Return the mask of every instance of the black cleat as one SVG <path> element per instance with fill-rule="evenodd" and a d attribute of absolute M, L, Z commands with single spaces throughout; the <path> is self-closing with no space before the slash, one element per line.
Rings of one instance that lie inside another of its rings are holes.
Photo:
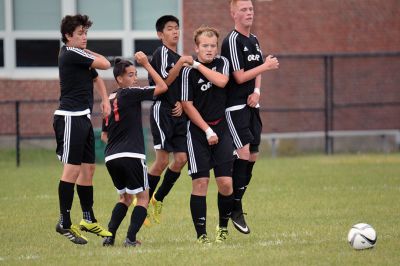
<path fill-rule="evenodd" d="M 238 210 L 236 211 L 232 211 L 231 219 L 234 226 L 238 231 L 244 234 L 249 234 L 250 232 L 250 230 L 246 223 L 245 218 L 244 220 L 244 215 L 248 215 L 245 213 L 244 214 L 242 210 Z"/>
<path fill-rule="evenodd" d="M 56 232 L 57 232 L 66 237 L 71 241 L 76 244 L 80 244 L 83 245 L 88 243 L 87 239 L 82 235 L 80 233 L 76 225 L 71 225 L 71 228 L 64 229 L 60 223 L 57 223 L 56 228 Z"/>
<path fill-rule="evenodd" d="M 115 238 L 111 236 L 108 236 L 104 238 L 103 241 L 103 246 L 107 247 L 108 246 L 114 246 L 115 240 Z"/>

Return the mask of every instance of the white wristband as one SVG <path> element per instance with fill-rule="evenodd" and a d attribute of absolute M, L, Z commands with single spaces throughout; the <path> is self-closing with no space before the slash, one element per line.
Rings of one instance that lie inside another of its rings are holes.
<path fill-rule="evenodd" d="M 253 94 L 254 93 L 255 93 L 259 95 L 260 95 L 260 88 L 254 88 Z"/>
<path fill-rule="evenodd" d="M 199 65 L 200 67 L 200 62 L 198 62 L 194 60 L 192 66 L 194 69 L 198 69 Z"/>
<path fill-rule="evenodd" d="M 205 130 L 207 140 L 213 136 L 215 136 L 216 135 L 214 131 L 213 131 L 210 127 L 206 129 L 206 132 Z"/>

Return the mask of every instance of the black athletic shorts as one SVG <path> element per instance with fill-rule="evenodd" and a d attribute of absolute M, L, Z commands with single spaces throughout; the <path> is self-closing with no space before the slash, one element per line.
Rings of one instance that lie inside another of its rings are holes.
<path fill-rule="evenodd" d="M 154 146 L 156 150 L 160 149 L 169 152 L 186 152 L 187 150 L 186 136 L 187 132 L 187 119 L 185 115 L 179 117 L 175 117 L 171 115 L 171 110 L 166 108 L 160 107 L 161 102 L 157 100 L 154 104 L 151 109 L 150 122 L 151 130 L 153 138 Z"/>
<path fill-rule="evenodd" d="M 107 161 L 106 166 L 118 193 L 121 194 L 127 193 L 128 194 L 136 194 L 144 191 L 149 188 L 148 182 L 147 171 L 147 167 L 144 159 L 135 158 L 127 157 L 122 157 Z"/>
<path fill-rule="evenodd" d="M 95 144 L 93 128 L 90 119 L 88 115 L 77 116 L 61 115 L 54 115 L 53 126 L 57 144 L 56 152 L 60 161 L 61 161 L 65 164 L 81 165 L 83 163 L 93 164 L 95 161 Z"/>
<path fill-rule="evenodd" d="M 224 176 L 232 176 L 233 154 L 234 149 L 226 120 L 222 119 L 217 125 L 209 125 L 218 136 L 218 143 L 214 145 L 209 145 L 206 136 L 205 132 L 188 120 L 188 132 L 187 136 L 188 150 L 188 163 L 189 175 L 191 175 L 193 179 L 200 176 L 196 175 L 196 173 L 201 173 L 201 177 L 210 177 L 209 170 L 214 168 L 215 177 Z"/>
<path fill-rule="evenodd" d="M 232 136 L 233 142 L 236 149 L 240 149 L 247 144 L 250 144 L 250 152 L 254 153 L 259 151 L 259 146 L 261 141 L 262 123 L 259 112 L 259 108 L 252 108 L 247 105 L 246 104 L 243 108 L 235 110 L 235 108 L 228 108 L 226 111 L 226 116 L 228 123 L 230 132 Z"/>

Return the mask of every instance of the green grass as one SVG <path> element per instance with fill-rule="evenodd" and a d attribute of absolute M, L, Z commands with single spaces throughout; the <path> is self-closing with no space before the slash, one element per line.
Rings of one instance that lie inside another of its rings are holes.
<path fill-rule="evenodd" d="M 191 180 L 185 171 L 165 201 L 163 212 L 163 224 L 140 230 L 138 237 L 143 243 L 142 247 L 128 249 L 121 246 L 128 226 L 128 219 L 125 219 L 119 230 L 115 248 L 102 248 L 100 237 L 86 234 L 90 242 L 85 246 L 77 246 L 55 232 L 54 228 L 58 218 L 58 201 L 57 188 L 62 168 L 52 151 L 23 151 L 20 169 L 15 167 L 15 154 L 11 151 L 0 151 L 0 264 L 9 265 L 84 265 L 190 265 L 400 265 L 400 231 L 398 227 L 400 219 L 400 154 L 343 155 L 327 156 L 319 155 L 284 158 L 264 158 L 256 164 L 252 182 L 245 196 L 244 203 L 248 223 L 252 231 L 250 235 L 240 234 L 229 224 L 230 238 L 226 244 L 201 247 L 195 244 L 195 231 L 190 217 L 189 203 Z M 106 226 L 117 197 L 105 167 L 98 164 L 95 176 L 95 212 L 98 220 Z M 351 226 L 359 221 L 371 224 L 379 234 L 376 248 L 362 251 L 354 251 L 347 242 L 347 233 Z M 208 233 L 213 239 L 217 222 L 216 189 L 215 182 L 211 182 L 208 197 Z M 81 218 L 79 202 L 76 195 L 71 217 L 76 224 Z"/>

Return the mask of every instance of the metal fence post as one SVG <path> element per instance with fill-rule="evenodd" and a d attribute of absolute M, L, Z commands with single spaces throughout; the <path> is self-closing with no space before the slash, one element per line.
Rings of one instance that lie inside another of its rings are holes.
<path fill-rule="evenodd" d="M 324 128 L 325 136 L 325 154 L 333 154 L 333 138 L 330 133 L 333 129 L 333 61 L 332 56 L 324 56 L 324 62 L 325 80 L 324 84 L 325 94 L 325 113 L 324 111 L 325 117 L 325 124 Z"/>
<path fill-rule="evenodd" d="M 19 167 L 20 165 L 20 109 L 20 102 L 16 100 L 15 105 L 16 127 L 16 166 Z"/>

